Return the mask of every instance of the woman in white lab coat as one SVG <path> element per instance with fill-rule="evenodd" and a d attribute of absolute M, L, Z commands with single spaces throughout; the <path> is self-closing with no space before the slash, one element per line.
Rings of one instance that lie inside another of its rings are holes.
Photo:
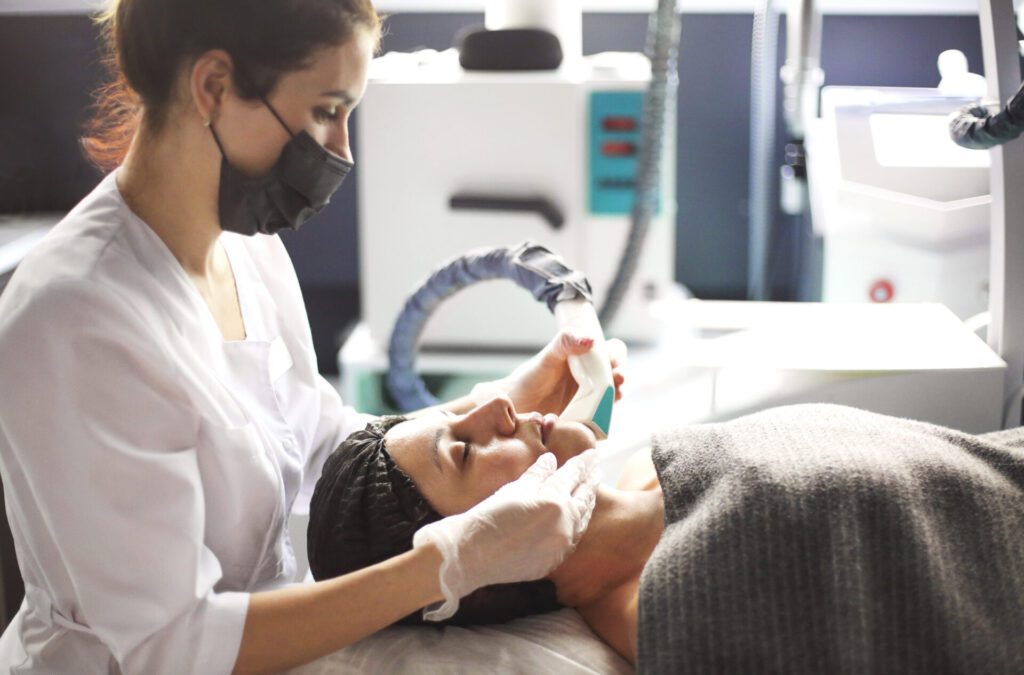
<path fill-rule="evenodd" d="M 291 262 L 274 231 L 299 225 L 322 207 L 351 166 L 346 121 L 365 89 L 367 65 L 379 38 L 379 19 L 367 0 L 115 0 L 102 21 L 118 79 L 103 92 L 87 148 L 95 161 L 115 168 L 23 262 L 0 300 L 0 470 L 27 599 L 0 641 L 0 666 L 22 673 L 181 673 L 272 672 L 296 665 L 346 645 L 430 603 L 455 600 L 478 585 L 540 577 L 566 555 L 586 525 L 594 498 L 584 463 L 555 468 L 542 459 L 520 482 L 468 514 L 440 521 L 435 535 L 413 551 L 357 573 L 317 584 L 293 585 L 295 562 L 286 525 L 289 513 L 305 508 L 325 456 L 364 422 L 317 373 L 307 317 Z M 587 341 L 561 336 L 501 384 L 521 409 L 559 411 L 572 393 L 565 356 L 588 349 Z M 472 405 L 468 399 L 447 406 L 455 413 Z"/>

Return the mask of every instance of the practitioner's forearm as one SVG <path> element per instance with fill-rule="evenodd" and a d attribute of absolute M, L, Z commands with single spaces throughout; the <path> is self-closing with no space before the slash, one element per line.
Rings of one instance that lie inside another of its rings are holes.
<path fill-rule="evenodd" d="M 435 547 L 426 545 L 376 565 L 330 580 L 272 591 L 251 594 L 240 650 L 233 673 L 275 673 L 313 660 L 357 641 L 422 607 L 442 599 L 439 583 L 440 555 Z"/>

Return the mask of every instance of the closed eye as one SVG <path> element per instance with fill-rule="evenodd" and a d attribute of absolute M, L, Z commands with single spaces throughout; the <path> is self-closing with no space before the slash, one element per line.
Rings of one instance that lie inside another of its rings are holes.
<path fill-rule="evenodd" d="M 333 122 L 338 120 L 340 116 L 340 108 L 336 107 L 332 108 L 325 108 L 319 107 L 314 109 L 313 113 L 316 120 L 322 122 Z"/>

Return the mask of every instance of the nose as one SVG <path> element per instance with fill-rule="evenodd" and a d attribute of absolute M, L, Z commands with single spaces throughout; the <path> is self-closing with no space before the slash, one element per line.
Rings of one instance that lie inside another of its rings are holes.
<path fill-rule="evenodd" d="M 511 436 L 515 433 L 517 426 L 517 420 L 514 405 L 508 397 L 500 396 L 480 405 L 465 415 L 461 422 L 467 432 L 473 434 L 478 438 L 488 434 L 495 435 Z"/>
<path fill-rule="evenodd" d="M 354 162 L 349 143 L 348 125 L 347 118 L 336 126 L 330 134 L 324 147 L 333 153 L 339 156 L 346 161 Z"/>

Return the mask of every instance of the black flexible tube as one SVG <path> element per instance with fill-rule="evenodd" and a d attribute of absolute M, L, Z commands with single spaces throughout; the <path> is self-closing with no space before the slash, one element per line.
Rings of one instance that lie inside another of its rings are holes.
<path fill-rule="evenodd" d="M 971 149 L 988 149 L 1016 139 L 1024 132 L 1024 82 L 1020 88 L 1001 111 L 995 114 L 980 104 L 962 108 L 950 123 L 950 136 L 960 146 Z"/>
<path fill-rule="evenodd" d="M 601 325 L 609 326 L 619 309 L 637 268 L 650 222 L 656 209 L 661 176 L 660 168 L 665 144 L 666 122 L 674 119 L 680 22 L 675 0 L 659 0 L 657 9 L 649 18 L 646 51 L 651 61 L 652 78 L 644 98 L 642 131 L 639 145 L 635 195 L 631 216 L 631 227 L 618 269 L 599 313 Z"/>

